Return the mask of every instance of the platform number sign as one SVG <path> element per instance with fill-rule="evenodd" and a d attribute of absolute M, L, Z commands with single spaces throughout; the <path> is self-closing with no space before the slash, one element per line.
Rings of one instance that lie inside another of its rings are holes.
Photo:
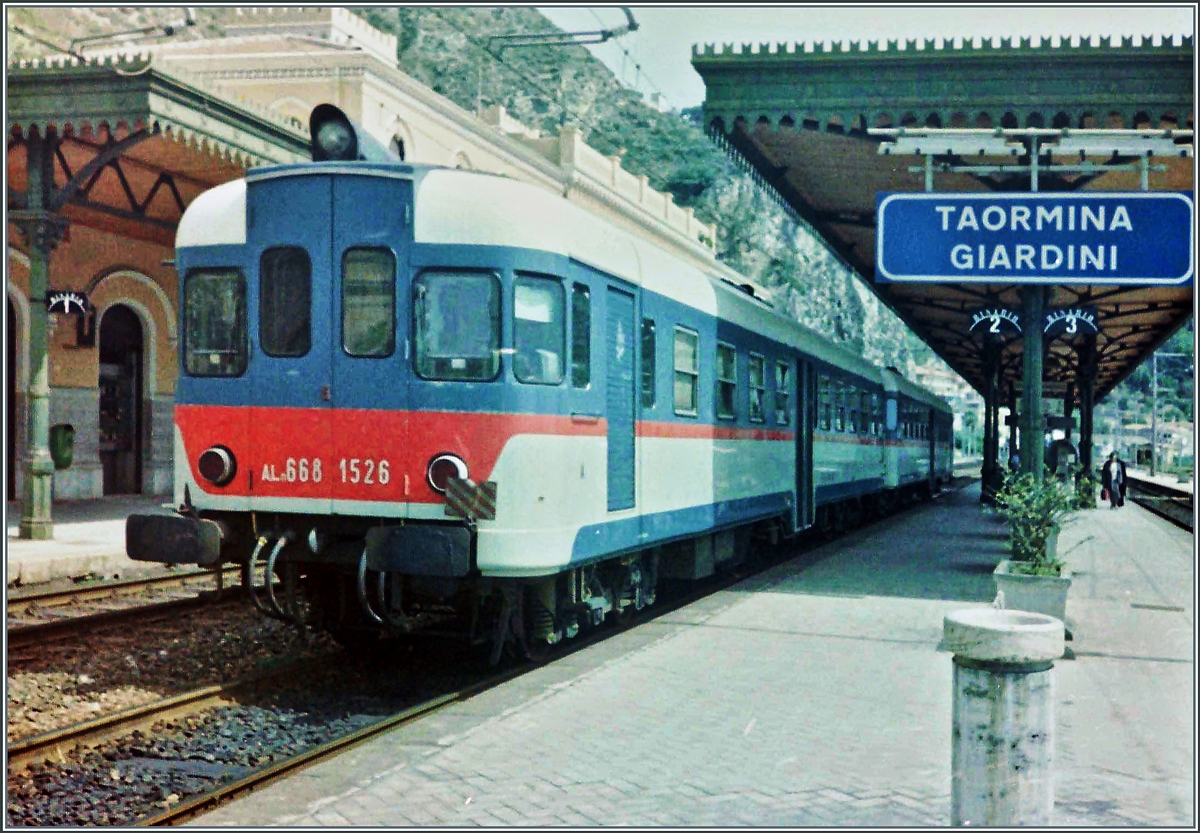
<path fill-rule="evenodd" d="M 969 332 L 982 332 L 987 335 L 998 336 L 1012 334 L 1018 334 L 1022 332 L 1019 320 L 1019 314 L 1009 309 L 994 307 L 979 309 L 973 315 Z"/>
<path fill-rule="evenodd" d="M 46 294 L 46 306 L 49 313 L 57 313 L 82 315 L 88 311 L 90 307 L 88 297 L 84 292 L 52 290 Z"/>
<path fill-rule="evenodd" d="M 1066 335 L 1067 336 L 1096 334 L 1098 330 L 1097 322 L 1097 314 L 1094 309 L 1079 307 L 1053 309 L 1047 312 L 1044 324 L 1044 334 L 1050 336 Z"/>

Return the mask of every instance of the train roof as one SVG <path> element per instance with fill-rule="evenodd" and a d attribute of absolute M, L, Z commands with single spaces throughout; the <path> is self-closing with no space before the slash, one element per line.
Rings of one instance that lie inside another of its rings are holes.
<path fill-rule="evenodd" d="M 847 371 L 887 385 L 880 368 L 777 311 L 738 286 L 740 275 L 718 261 L 699 267 L 545 189 L 501 175 L 436 166 L 389 163 L 322 163 L 262 167 L 248 172 L 247 177 L 212 188 L 195 199 L 178 224 L 176 247 L 246 243 L 246 183 L 284 176 L 341 173 L 372 176 L 395 176 L 414 180 L 414 243 L 518 247 L 556 253 L 779 341 Z M 916 399 L 946 408 L 944 400 L 899 377 L 898 388 Z"/>

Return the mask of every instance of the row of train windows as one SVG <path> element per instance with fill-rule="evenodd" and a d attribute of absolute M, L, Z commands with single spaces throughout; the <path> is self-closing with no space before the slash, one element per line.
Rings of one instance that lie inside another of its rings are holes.
<path fill-rule="evenodd" d="M 821 374 L 818 378 L 817 405 L 817 429 L 826 431 L 881 436 L 884 430 L 883 401 L 879 393 L 866 391 L 851 380 Z M 905 401 L 900 407 L 897 422 L 898 437 L 913 439 L 928 439 L 930 410 Z"/>
<path fill-rule="evenodd" d="M 787 426 L 790 422 L 789 394 L 791 385 L 789 363 L 777 360 L 771 366 L 763 355 L 748 353 L 748 397 L 741 401 L 738 396 L 737 349 L 731 345 L 719 341 L 716 348 L 716 374 L 714 398 L 716 416 L 720 419 L 736 419 L 744 401 L 746 417 L 752 422 L 762 423 L 766 421 L 768 368 L 773 366 L 774 386 L 772 390 L 775 424 Z M 674 329 L 673 360 L 673 408 L 675 413 L 684 416 L 697 416 L 699 411 L 700 341 L 698 332 L 677 325 Z M 653 407 L 655 403 L 654 381 L 655 377 L 655 322 L 649 319 L 642 319 L 642 403 L 644 407 Z"/>
<path fill-rule="evenodd" d="M 930 410 L 911 403 L 904 403 L 900 408 L 898 429 L 899 437 L 924 440 L 929 439 L 930 419 Z"/>
<path fill-rule="evenodd" d="M 850 380 L 822 374 L 818 376 L 817 428 L 821 430 L 857 434 L 881 435 L 883 431 L 883 420 L 882 401 L 879 393 L 863 390 Z"/>
<path fill-rule="evenodd" d="M 497 377 L 500 370 L 501 295 L 499 279 L 492 273 L 459 273 L 428 270 L 414 282 L 413 325 L 416 346 L 415 369 L 419 375 L 430 380 L 487 381 Z M 209 269 L 190 272 L 185 285 L 185 364 L 188 374 L 200 376 L 239 376 L 247 364 L 246 280 L 236 269 Z M 342 262 L 341 346 L 347 355 L 363 358 L 391 357 L 395 348 L 395 258 L 389 249 L 360 247 L 346 250 Z M 266 356 L 297 359 L 308 354 L 312 346 L 312 304 L 311 263 L 305 250 L 293 246 L 268 249 L 261 256 L 259 274 L 259 342 Z M 518 273 L 513 292 L 514 332 L 513 369 L 518 382 L 558 385 L 563 381 L 566 331 L 563 284 L 556 279 Z M 590 384 L 590 291 L 585 285 L 571 285 L 572 342 L 570 349 L 572 385 L 583 388 Z"/>
<path fill-rule="evenodd" d="M 426 270 L 414 282 L 413 322 L 416 373 L 424 379 L 451 381 L 491 381 L 500 373 L 501 285 L 495 274 Z M 185 283 L 185 367 L 194 376 L 240 376 L 247 366 L 246 279 L 237 269 L 209 269 L 190 272 Z M 349 248 L 342 259 L 342 348 L 351 357 L 375 358 L 393 355 L 395 340 L 395 258 L 388 248 Z M 261 257 L 259 275 L 259 342 L 266 356 L 295 359 L 307 355 L 312 346 L 311 264 L 306 251 L 295 246 L 267 249 Z M 563 283 L 552 278 L 518 272 L 513 289 L 513 371 L 518 382 L 559 385 L 564 379 L 564 349 L 567 333 Z M 699 407 L 700 346 L 698 332 L 677 326 L 674 331 L 674 412 L 696 417 Z M 573 387 L 587 388 L 591 379 L 591 300 L 589 287 L 575 282 L 570 289 L 570 374 Z M 737 353 L 733 345 L 717 344 L 716 414 L 724 420 L 738 417 Z M 763 355 L 748 355 L 748 398 L 744 407 L 750 422 L 766 422 L 768 363 Z M 649 318 L 642 320 L 641 400 L 644 407 L 655 407 L 656 324 Z M 789 425 L 789 364 L 775 362 L 773 400 L 776 424 Z"/>

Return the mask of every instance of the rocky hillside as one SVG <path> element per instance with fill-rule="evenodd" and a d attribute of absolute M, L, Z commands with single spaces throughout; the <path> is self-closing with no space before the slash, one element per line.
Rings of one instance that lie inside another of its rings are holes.
<path fill-rule="evenodd" d="M 905 368 L 911 360 L 929 361 L 933 353 L 869 293 L 808 229 L 796 225 L 767 192 L 759 188 L 701 133 L 694 113 L 662 112 L 646 103 L 638 93 L 622 87 L 610 70 L 581 46 L 505 48 L 492 35 L 560 31 L 532 7 L 360 7 L 353 10 L 379 28 L 398 36 L 397 60 L 403 70 L 466 109 L 500 104 L 523 123 L 551 133 L 564 123 L 579 126 L 592 146 L 607 154 L 622 154 L 625 169 L 647 176 L 654 188 L 672 193 L 680 205 L 693 207 L 699 219 L 718 224 L 718 258 L 772 291 L 777 307 L 875 362 Z M 8 8 L 8 60 L 45 55 L 69 47 L 74 39 L 155 26 L 155 31 L 112 39 L 105 46 L 126 41 L 143 51 L 165 36 L 163 27 L 181 22 L 184 10 L 178 7 L 92 8 Z M 196 25 L 175 30 L 174 38 L 219 37 L 223 34 L 204 8 L 196 8 Z"/>

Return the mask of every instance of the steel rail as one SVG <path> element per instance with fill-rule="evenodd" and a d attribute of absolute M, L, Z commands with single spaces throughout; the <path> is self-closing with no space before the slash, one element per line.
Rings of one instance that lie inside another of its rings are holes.
<path fill-rule="evenodd" d="M 184 822 L 277 781 L 297 771 L 325 760 L 361 744 L 381 734 L 417 720 L 531 671 L 538 666 L 529 665 L 513 668 L 455 692 L 444 694 L 375 722 L 359 730 L 328 742 L 220 787 L 209 793 L 181 803 L 160 814 L 138 821 L 135 826 L 171 826 Z"/>
<path fill-rule="evenodd" d="M 238 694 L 303 670 L 307 674 L 312 668 L 312 659 L 298 660 L 227 683 L 203 687 L 81 723 L 10 742 L 8 746 L 8 767 L 10 771 L 24 769 L 32 764 L 53 760 L 65 762 L 64 752 L 79 747 L 91 748 L 112 739 L 126 736 L 137 730 L 148 728 L 160 721 L 199 712 L 221 703 L 231 701 Z"/>
<path fill-rule="evenodd" d="M 1128 477 L 1130 500 L 1158 516 L 1189 532 L 1194 534 L 1194 506 L 1192 493 L 1156 482 Z"/>
<path fill-rule="evenodd" d="M 61 618 L 37 624 L 11 627 L 7 630 L 7 644 L 10 651 L 44 643 L 69 639 L 84 631 L 90 631 L 96 628 L 105 628 L 132 621 L 147 623 L 159 621 L 180 612 L 196 609 L 225 600 L 231 604 L 243 602 L 243 598 L 230 593 L 217 597 L 214 591 L 203 591 L 195 597 L 141 605 L 134 605 L 121 609 Z"/>
<path fill-rule="evenodd" d="M 136 823 L 139 827 L 176 825 L 188 821 L 277 781 L 291 774 L 348 750 L 391 730 L 407 724 L 535 670 L 545 664 L 559 660 L 638 625 L 647 623 L 744 581 L 828 543 L 822 539 L 783 558 L 772 558 L 744 572 L 736 572 L 700 583 L 694 590 L 644 609 L 616 622 L 614 627 L 599 627 L 576 639 L 560 643 L 546 656 L 493 675 L 458 691 L 438 696 L 344 736 L 258 771 Z M 887 519 L 878 518 L 867 525 L 871 525 Z"/>
<path fill-rule="evenodd" d="M 186 573 L 161 575 L 111 582 L 84 584 L 61 590 L 10 595 L 7 599 L 8 615 L 12 618 L 14 610 L 27 609 L 34 606 L 44 608 L 58 607 L 83 601 L 107 600 L 129 595 L 134 591 L 163 586 L 170 587 L 176 585 L 184 589 L 193 580 L 217 580 L 222 584 L 227 576 L 236 576 L 237 568 L 226 566 L 221 571 L 211 570 L 190 571 Z"/>

